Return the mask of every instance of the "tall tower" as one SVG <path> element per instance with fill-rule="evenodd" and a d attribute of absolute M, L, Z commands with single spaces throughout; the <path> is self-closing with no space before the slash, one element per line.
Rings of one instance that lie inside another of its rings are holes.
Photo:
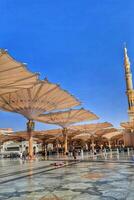
<path fill-rule="evenodd" d="M 127 50 L 125 46 L 124 51 L 124 64 L 125 70 L 126 86 L 126 93 L 128 100 L 128 110 L 129 120 L 132 121 L 134 120 L 134 92 L 133 88 L 132 75 L 131 71 L 129 58 L 127 54 Z"/>

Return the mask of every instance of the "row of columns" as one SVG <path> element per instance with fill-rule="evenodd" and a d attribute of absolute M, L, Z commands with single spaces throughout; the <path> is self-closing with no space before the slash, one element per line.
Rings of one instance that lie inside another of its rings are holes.
<path fill-rule="evenodd" d="M 33 137 L 32 132 L 34 129 L 35 122 L 34 124 L 33 120 L 29 120 L 27 123 L 27 129 L 29 141 L 29 159 L 33 159 Z M 63 128 L 62 132 L 64 140 L 64 146 L 63 144 L 64 150 L 64 154 L 66 155 L 68 152 L 68 141 L 67 128 Z M 94 141 L 94 137 L 92 135 L 91 140 L 91 146 L 93 153 L 95 149 L 95 145 L 96 145 Z M 108 144 L 108 145 L 111 150 L 111 142 L 109 139 Z M 58 139 L 56 142 L 57 144 L 56 144 L 58 148 Z M 101 147 L 102 149 L 102 144 Z"/>
<path fill-rule="evenodd" d="M 34 124 L 33 120 L 29 120 L 27 123 L 27 131 L 28 135 L 29 149 L 29 159 L 33 159 L 33 137 L 32 133 L 34 130 L 35 122 Z M 66 155 L 68 152 L 68 141 L 67 132 L 67 128 L 63 128 L 62 132 L 64 139 L 64 154 Z M 58 146 L 58 142 L 57 140 L 57 144 Z"/>

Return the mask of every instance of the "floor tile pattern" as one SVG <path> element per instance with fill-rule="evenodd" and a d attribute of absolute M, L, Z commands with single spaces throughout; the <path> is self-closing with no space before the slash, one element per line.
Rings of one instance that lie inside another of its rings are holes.
<path fill-rule="evenodd" d="M 9 160 L 5 161 L 0 160 L 0 200 L 134 200 L 134 162 L 123 162 L 120 159 L 119 162 L 98 162 L 97 160 L 93 162 L 84 161 L 59 168 L 51 165 L 53 161 L 44 161 L 29 163 L 21 163 L 18 160 L 14 161 Z M 14 178 L 15 180 L 9 180 Z"/>

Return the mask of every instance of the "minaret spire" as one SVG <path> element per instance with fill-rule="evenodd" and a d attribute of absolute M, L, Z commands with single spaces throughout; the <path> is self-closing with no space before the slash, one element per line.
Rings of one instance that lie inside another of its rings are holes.
<path fill-rule="evenodd" d="M 129 57 L 128 58 L 127 49 L 125 45 L 124 50 L 124 64 L 125 70 L 126 86 L 126 93 L 128 100 L 128 113 L 130 121 L 134 120 L 134 94 L 133 85 L 132 76 L 130 64 Z"/>
<path fill-rule="evenodd" d="M 127 54 L 127 49 L 125 46 L 124 51 L 124 64 L 125 70 L 126 84 L 127 92 L 129 90 L 133 90 L 133 88 L 132 75 L 131 71 L 129 58 Z"/>

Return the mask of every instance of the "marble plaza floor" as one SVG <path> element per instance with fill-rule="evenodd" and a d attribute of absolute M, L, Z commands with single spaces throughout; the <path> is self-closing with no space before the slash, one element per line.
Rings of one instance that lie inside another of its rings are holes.
<path fill-rule="evenodd" d="M 134 162 L 128 159 L 132 157 L 126 154 L 121 154 L 119 160 L 118 156 L 114 155 L 112 160 L 100 161 L 100 157 L 98 160 L 90 161 L 86 160 L 78 161 L 64 161 L 65 165 L 59 167 L 51 165 L 55 161 L 45 161 L 23 162 L 19 160 L 0 159 L 0 200 L 7 200 L 5 199 L 14 200 L 134 200 Z"/>

